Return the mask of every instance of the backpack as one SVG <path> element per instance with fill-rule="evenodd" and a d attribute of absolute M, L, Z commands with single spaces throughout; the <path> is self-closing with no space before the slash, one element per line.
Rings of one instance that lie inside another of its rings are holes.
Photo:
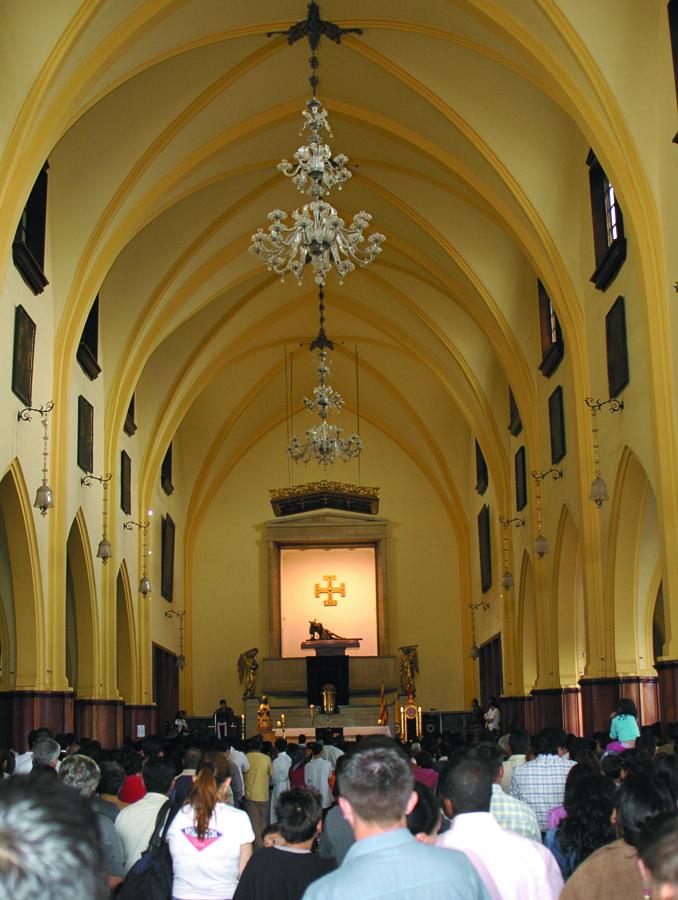
<path fill-rule="evenodd" d="M 173 868 L 171 855 L 166 840 L 167 832 L 180 806 L 169 800 L 160 809 L 157 816 L 155 827 L 147 848 L 139 859 L 128 872 L 116 895 L 119 900 L 172 900 Z"/>

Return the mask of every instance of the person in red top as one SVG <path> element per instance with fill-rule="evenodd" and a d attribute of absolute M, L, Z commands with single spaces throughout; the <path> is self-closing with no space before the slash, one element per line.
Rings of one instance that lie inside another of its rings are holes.
<path fill-rule="evenodd" d="M 146 794 L 146 790 L 141 773 L 143 765 L 140 755 L 130 748 L 121 760 L 126 776 L 123 785 L 118 794 L 118 799 L 124 803 L 129 804 L 133 803 L 143 798 Z"/>
<path fill-rule="evenodd" d="M 433 769 L 433 759 L 431 755 L 428 751 L 422 750 L 415 755 L 414 777 L 416 781 L 429 787 L 434 793 L 436 792 L 439 778 L 439 773 Z"/>

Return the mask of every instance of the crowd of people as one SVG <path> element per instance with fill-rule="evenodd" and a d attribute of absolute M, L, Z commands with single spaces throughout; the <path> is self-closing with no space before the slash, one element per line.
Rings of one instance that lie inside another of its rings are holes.
<path fill-rule="evenodd" d="M 126 874 L 135 871 L 155 832 L 161 828 L 172 862 L 174 900 L 332 900 L 336 898 L 457 898 L 507 900 L 678 898 L 678 724 L 639 728 L 634 704 L 622 699 L 608 731 L 585 739 L 548 727 L 533 737 L 521 730 L 477 727 L 468 733 L 447 733 L 408 744 L 376 734 L 345 743 L 339 734 L 323 740 L 266 741 L 258 734 L 241 747 L 225 729 L 198 737 L 182 731 L 165 740 L 150 737 L 110 752 L 91 740 L 39 729 L 30 733 L 27 752 L 0 751 L 0 899 L 99 900 L 125 891 Z M 500 724 L 499 705 L 482 724 Z"/>

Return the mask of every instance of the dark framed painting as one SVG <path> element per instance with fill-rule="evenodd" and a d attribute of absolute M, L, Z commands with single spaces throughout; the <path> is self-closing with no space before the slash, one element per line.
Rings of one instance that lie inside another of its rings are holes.
<path fill-rule="evenodd" d="M 483 495 L 487 489 L 489 482 L 488 470 L 485 458 L 481 448 L 477 440 L 475 442 L 476 481 L 475 489 L 478 494 Z"/>
<path fill-rule="evenodd" d="M 509 386 L 509 419 L 508 430 L 514 437 L 518 436 L 522 430 L 523 426 L 519 410 L 511 389 Z"/>
<path fill-rule="evenodd" d="M 127 453 L 121 450 L 120 467 L 120 504 L 122 511 L 131 516 L 131 459 Z"/>
<path fill-rule="evenodd" d="M 173 462 L 173 458 L 172 443 L 170 443 L 162 462 L 161 467 L 161 486 L 163 491 L 169 496 L 173 493 L 174 489 L 172 480 Z"/>
<path fill-rule="evenodd" d="M 490 507 L 486 504 L 482 508 L 478 514 L 477 520 L 478 524 L 479 556 L 480 565 L 481 587 L 483 593 L 486 593 L 492 587 L 491 551 L 490 528 Z"/>
<path fill-rule="evenodd" d="M 12 391 L 27 407 L 32 405 L 32 387 L 36 326 L 22 305 L 18 305 L 15 310 L 12 376 Z"/>
<path fill-rule="evenodd" d="M 562 386 L 559 385 L 550 396 L 548 401 L 549 411 L 550 438 L 551 448 L 551 462 L 555 465 L 563 459 L 566 453 L 566 442 L 565 433 L 564 414 L 563 391 Z"/>
<path fill-rule="evenodd" d="M 84 472 L 91 473 L 93 470 L 93 438 L 94 416 L 94 408 L 81 394 L 78 398 L 77 455 L 77 464 Z"/>
<path fill-rule="evenodd" d="M 606 335 L 607 365 L 609 396 L 613 398 L 617 397 L 628 384 L 630 380 L 624 298 L 620 294 L 608 312 L 605 319 Z"/>
<path fill-rule="evenodd" d="M 516 506 L 517 511 L 524 509 L 527 503 L 526 456 L 524 444 L 516 452 L 514 456 L 515 480 Z"/>
<path fill-rule="evenodd" d="M 169 514 L 161 518 L 162 533 L 161 536 L 161 596 L 171 603 L 173 599 L 173 580 L 174 558 L 175 534 L 175 524 Z"/>

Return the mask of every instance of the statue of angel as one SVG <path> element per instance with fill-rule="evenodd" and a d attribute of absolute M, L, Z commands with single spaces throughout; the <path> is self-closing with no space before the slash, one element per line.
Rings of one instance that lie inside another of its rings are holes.
<path fill-rule="evenodd" d="M 401 689 L 410 697 L 416 697 L 416 689 L 414 679 L 415 674 L 419 674 L 419 666 L 417 649 L 418 645 L 406 645 L 399 648 L 400 654 L 401 678 Z"/>
<path fill-rule="evenodd" d="M 253 647 L 239 655 L 237 665 L 240 683 L 244 685 L 243 699 L 248 699 L 254 697 L 256 673 L 259 667 L 256 657 L 259 651 L 257 647 Z"/>

